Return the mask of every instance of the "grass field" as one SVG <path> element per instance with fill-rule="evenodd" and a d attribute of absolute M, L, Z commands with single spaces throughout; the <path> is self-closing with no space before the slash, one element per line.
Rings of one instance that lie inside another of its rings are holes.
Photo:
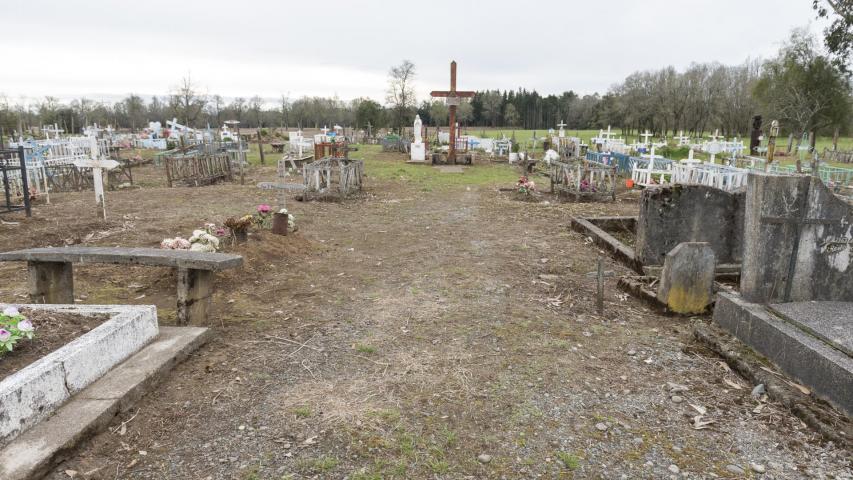
<path fill-rule="evenodd" d="M 471 127 L 467 129 L 462 129 L 463 134 L 475 135 L 487 138 L 499 138 L 504 135 L 510 138 L 514 133 L 517 140 L 521 142 L 528 142 L 535 135 L 540 138 L 547 134 L 547 130 L 514 130 L 510 128 L 493 128 Z M 599 130 L 593 130 L 566 130 L 566 135 L 581 138 L 581 140 L 588 143 L 591 139 L 599 134 Z M 832 136 L 818 136 L 816 143 L 816 147 L 819 152 L 822 152 L 824 148 L 832 148 Z M 839 137 L 838 146 L 839 150 L 853 150 L 853 137 Z M 613 131 L 617 137 L 624 138 L 627 144 L 631 144 L 639 138 L 638 135 L 620 135 L 621 131 L 614 128 Z M 787 148 L 787 137 L 780 137 L 777 141 L 777 150 L 780 145 L 783 150 Z M 712 132 L 708 132 L 703 137 L 707 139 Z M 748 138 L 743 138 L 744 144 L 748 144 Z"/>
<path fill-rule="evenodd" d="M 488 138 L 500 138 L 504 135 L 511 137 L 514 133 L 517 141 L 525 143 L 529 142 L 535 134 L 539 138 L 546 134 L 548 130 L 517 130 L 493 128 L 472 128 L 462 129 L 462 133 Z M 429 183 L 428 177 L 422 169 L 413 168 L 401 167 L 400 175 L 409 178 L 417 183 Z M 593 137 L 598 135 L 599 130 L 567 130 L 565 135 L 578 137 L 588 144 Z M 685 148 L 678 149 L 671 147 L 659 153 L 676 161 L 687 157 L 689 151 Z M 249 163 L 253 165 L 260 165 L 260 156 L 257 143 L 251 143 L 247 157 Z M 839 137 L 839 150 L 853 150 L 853 137 Z M 281 155 L 270 151 L 270 146 L 265 146 L 266 163 L 270 165 L 276 164 Z M 360 149 L 361 154 L 355 152 L 351 155 L 355 158 L 365 158 L 363 152 L 379 153 L 380 149 L 362 145 Z M 817 143 L 818 152 L 822 152 L 824 147 L 831 147 L 832 137 L 819 137 Z M 789 157 L 777 157 L 782 164 L 792 164 L 796 162 L 797 156 L 796 146 Z M 386 170 L 386 166 L 381 162 L 375 166 L 377 175 L 391 175 Z M 781 138 L 777 144 L 777 152 L 785 152 L 787 145 L 787 138 Z M 846 168 L 853 168 L 853 164 L 835 163 L 830 162 L 831 165 Z M 810 158 L 802 151 L 800 158 L 804 164 L 809 164 Z M 707 161 L 711 156 L 696 152 L 695 157 Z M 625 137 L 627 144 L 633 143 L 637 139 L 634 135 Z M 537 141 L 537 150 L 541 149 L 541 143 Z M 490 175 L 491 169 L 483 175 Z M 372 170 L 375 165 L 368 165 Z M 372 160 L 367 158 L 368 164 Z M 427 184 L 424 188 L 431 188 Z M 499 175 L 495 169 L 494 174 Z M 747 144 L 748 140 L 743 141 Z"/>

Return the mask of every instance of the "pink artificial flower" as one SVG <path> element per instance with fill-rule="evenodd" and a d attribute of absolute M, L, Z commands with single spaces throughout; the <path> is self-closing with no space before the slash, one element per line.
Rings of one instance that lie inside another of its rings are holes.
<path fill-rule="evenodd" d="M 11 332 L 8 331 L 4 329 L 0 328 L 0 343 L 4 343 L 10 339 L 11 337 Z"/>
<path fill-rule="evenodd" d="M 227 235 L 227 232 L 225 228 L 224 227 L 220 227 L 215 230 L 215 235 L 219 237 L 223 237 Z"/>
<path fill-rule="evenodd" d="M 269 205 L 265 204 L 260 204 L 262 205 L 258 205 L 257 210 L 259 213 L 266 214 L 270 212 L 271 211 L 271 207 Z"/>
<path fill-rule="evenodd" d="M 18 323 L 17 328 L 22 332 L 29 332 L 33 331 L 34 328 L 30 320 L 24 319 Z"/>
<path fill-rule="evenodd" d="M 18 309 L 14 306 L 8 306 L 10 307 L 6 307 L 3 311 L 3 315 L 13 317 L 19 315 L 19 313 Z"/>

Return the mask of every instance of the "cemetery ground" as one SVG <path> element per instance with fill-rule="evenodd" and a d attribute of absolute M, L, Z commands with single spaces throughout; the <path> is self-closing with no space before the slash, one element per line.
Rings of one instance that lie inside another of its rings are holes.
<path fill-rule="evenodd" d="M 366 192 L 346 202 L 287 202 L 300 230 L 284 238 L 264 233 L 234 251 L 245 256 L 244 268 L 219 273 L 209 325 L 215 337 L 177 368 L 151 393 L 52 472 L 48 478 L 256 479 L 305 478 L 668 478 L 673 475 L 702 478 L 777 478 L 853 478 L 849 450 L 827 442 L 772 400 L 760 409 L 750 394 L 753 387 L 692 339 L 693 325 L 711 323 L 708 317 L 681 318 L 659 315 L 644 303 L 615 289 L 616 277 L 607 277 L 604 316 L 595 314 L 594 260 L 602 253 L 582 235 L 568 230 L 570 215 L 635 215 L 636 195 L 623 192 L 616 203 L 557 203 L 547 196 L 523 202 L 497 188 L 513 186 L 518 172 L 507 165 L 475 165 L 461 174 L 443 173 L 429 166 L 405 164 L 402 154 L 382 154 L 377 147 L 362 147 L 356 156 L 366 159 Z M 37 205 L 33 220 L 7 216 L 21 225 L 0 225 L 3 250 L 54 245 L 155 246 L 165 237 L 185 235 L 202 224 L 253 211 L 258 203 L 274 203 L 276 193 L 255 188 L 256 182 L 275 180 L 275 166 L 251 168 L 244 187 L 237 183 L 195 188 L 166 188 L 161 174 L 151 165 L 133 171 L 142 188 L 107 192 L 108 221 L 97 220 L 90 192 L 51 195 L 52 205 Z M 163 326 L 174 323 L 174 272 L 148 267 L 75 265 L 75 292 L 81 304 L 156 304 Z M 23 264 L 0 264 L 2 298 L 25 300 L 27 271 Z M 604 254 L 607 271 L 629 272 Z M 695 430 L 693 417 L 702 409 L 707 426 Z M 540 189 L 547 188 L 547 179 L 535 177 Z"/>

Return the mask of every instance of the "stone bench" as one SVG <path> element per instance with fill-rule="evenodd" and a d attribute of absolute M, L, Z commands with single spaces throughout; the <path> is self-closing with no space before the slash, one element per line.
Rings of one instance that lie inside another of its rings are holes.
<path fill-rule="evenodd" d="M 150 248 L 72 247 L 37 248 L 0 253 L 0 261 L 27 261 L 29 270 L 29 295 L 32 303 L 74 304 L 73 281 L 73 264 L 113 264 L 159 266 L 176 268 L 178 272 L 177 289 L 177 320 L 179 324 L 202 323 L 206 318 L 211 302 L 213 287 L 213 272 L 242 266 L 242 256 L 231 254 L 196 252 L 185 250 L 167 250 Z"/>

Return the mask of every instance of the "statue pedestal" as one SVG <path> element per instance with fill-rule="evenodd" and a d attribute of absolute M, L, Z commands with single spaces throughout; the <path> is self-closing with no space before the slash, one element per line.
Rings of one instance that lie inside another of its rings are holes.
<path fill-rule="evenodd" d="M 410 162 L 425 162 L 426 159 L 425 154 L 425 143 L 412 143 L 410 150 Z"/>

